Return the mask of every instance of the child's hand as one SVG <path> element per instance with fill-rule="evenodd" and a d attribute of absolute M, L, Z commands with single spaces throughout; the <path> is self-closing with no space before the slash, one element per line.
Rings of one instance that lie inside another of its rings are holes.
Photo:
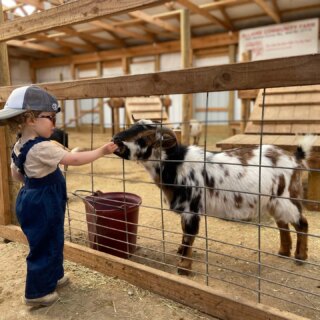
<path fill-rule="evenodd" d="M 118 146 L 112 142 L 110 142 L 101 147 L 102 151 L 104 155 L 111 154 L 118 148 Z"/>

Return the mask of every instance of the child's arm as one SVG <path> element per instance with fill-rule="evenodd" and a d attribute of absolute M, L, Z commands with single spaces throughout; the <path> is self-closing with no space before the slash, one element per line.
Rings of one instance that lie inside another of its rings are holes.
<path fill-rule="evenodd" d="M 21 182 L 24 182 L 24 176 L 18 171 L 14 168 L 11 168 L 11 173 L 13 180 Z"/>
<path fill-rule="evenodd" d="M 64 165 L 68 165 L 79 166 L 81 165 L 90 163 L 99 158 L 103 156 L 108 154 L 112 154 L 117 148 L 117 145 L 112 142 L 109 143 L 97 149 L 91 151 L 87 151 L 75 153 L 68 153 L 61 159 L 60 164 Z"/>

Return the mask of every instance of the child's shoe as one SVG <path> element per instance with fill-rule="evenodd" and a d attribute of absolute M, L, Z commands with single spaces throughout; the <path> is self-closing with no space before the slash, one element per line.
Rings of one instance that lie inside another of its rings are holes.
<path fill-rule="evenodd" d="M 57 281 L 57 288 L 60 288 L 66 286 L 70 281 L 70 279 L 68 275 L 64 275 L 62 278 Z"/>
<path fill-rule="evenodd" d="M 42 297 L 33 299 L 29 299 L 25 298 L 25 301 L 26 305 L 35 307 L 40 306 L 49 306 L 51 305 L 59 299 L 59 297 L 56 291 L 53 292 Z"/>

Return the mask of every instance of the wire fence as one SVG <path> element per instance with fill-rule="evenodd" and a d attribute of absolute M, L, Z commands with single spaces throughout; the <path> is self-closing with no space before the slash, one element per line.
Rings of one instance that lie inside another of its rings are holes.
<path fill-rule="evenodd" d="M 210 161 L 206 156 L 210 151 L 214 155 L 219 151 L 213 146 L 210 128 L 211 122 L 206 119 L 202 136 L 203 159 L 198 161 L 190 160 L 182 160 L 191 165 L 200 163 L 206 172 L 208 166 L 225 166 L 230 172 L 236 168 L 257 168 L 256 177 L 258 188 L 255 192 L 242 189 L 242 184 L 235 185 L 233 189 L 216 186 L 187 184 L 191 188 L 204 191 L 204 208 L 208 208 L 216 193 L 223 194 L 240 194 L 244 197 L 253 195 L 257 200 L 257 217 L 220 219 L 213 216 L 213 212 L 197 212 L 201 217 L 200 229 L 194 244 L 190 246 L 193 254 L 186 258 L 192 262 L 192 270 L 188 277 L 195 281 L 231 292 L 235 298 L 246 298 L 314 319 L 320 319 L 320 230 L 319 212 L 302 210 L 309 223 L 308 238 L 309 246 L 308 259 L 303 261 L 290 256 L 282 256 L 278 255 L 279 243 L 279 231 L 288 232 L 298 244 L 302 232 L 279 227 L 272 218 L 264 216 L 262 210 L 264 201 L 272 197 L 276 199 L 318 204 L 320 201 L 274 194 L 263 192 L 263 170 L 299 171 L 307 188 L 307 175 L 320 170 L 313 168 L 280 166 L 263 164 L 261 151 L 258 164 L 221 162 Z M 126 161 L 114 156 L 108 156 L 81 170 L 77 168 L 69 168 L 64 172 L 69 190 L 65 229 L 65 236 L 69 241 L 126 258 L 171 273 L 177 273 L 177 264 L 181 257 L 180 252 L 186 249 L 181 248 L 181 238 L 195 236 L 182 231 L 179 213 L 194 214 L 191 210 L 175 210 L 179 215 L 172 213 L 160 189 L 178 187 L 182 190 L 186 187 L 186 183 L 164 183 L 161 176 L 159 181 L 153 181 L 143 167 L 132 161 Z M 259 147 L 263 145 L 264 111 L 267 95 L 264 89 Z M 99 141 L 93 131 L 93 119 L 88 142 L 92 150 Z M 102 195 L 109 194 L 115 191 L 122 194 L 123 199 L 107 199 Z M 133 203 L 127 195 L 132 193 L 142 197 L 142 204 Z M 136 207 L 137 222 L 131 222 L 129 216 L 131 207 Z M 181 164 L 181 160 L 165 160 L 150 160 L 150 161 L 172 163 Z M 179 270 L 191 271 L 180 265 Z M 160 125 L 173 126 L 177 124 L 167 123 Z M 77 191 L 83 188 L 89 192 Z M 94 193 L 100 189 L 103 193 Z"/>

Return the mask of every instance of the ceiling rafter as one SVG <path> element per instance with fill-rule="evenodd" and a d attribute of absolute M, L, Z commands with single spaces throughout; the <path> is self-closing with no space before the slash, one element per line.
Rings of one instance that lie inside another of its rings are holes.
<path fill-rule="evenodd" d="M 121 27 L 117 26 L 115 26 L 112 24 L 107 23 L 102 21 L 96 20 L 89 23 L 95 26 L 99 27 L 107 31 L 115 32 L 130 37 L 141 40 L 148 41 L 153 41 L 154 39 L 153 37 L 149 35 L 145 35 L 137 32 L 131 31 Z"/>
<path fill-rule="evenodd" d="M 222 20 L 218 18 L 206 11 L 207 10 L 202 9 L 193 3 L 188 0 L 177 0 L 177 2 L 181 4 L 190 10 L 192 12 L 201 15 L 206 18 L 210 21 L 221 26 L 227 30 L 233 30 L 233 27 L 229 23 Z"/>
<path fill-rule="evenodd" d="M 16 3 L 21 3 L 25 5 L 27 4 L 30 5 L 34 6 L 35 8 L 42 11 L 43 9 L 44 11 L 44 6 L 42 1 L 38 0 L 16 0 Z"/>
<path fill-rule="evenodd" d="M 275 11 L 278 15 L 280 18 L 281 20 L 281 13 L 278 5 L 277 0 L 272 0 L 272 3 Z"/>
<path fill-rule="evenodd" d="M 22 7 L 24 4 L 22 3 L 17 3 L 16 5 L 9 7 L 5 7 L 7 6 L 2 5 L 3 9 L 3 12 L 13 11 L 18 8 Z"/>
<path fill-rule="evenodd" d="M 6 44 L 10 46 L 21 47 L 25 49 L 29 49 L 46 52 L 48 53 L 64 55 L 68 54 L 72 54 L 73 52 L 72 50 L 65 48 L 55 48 L 51 47 L 41 44 L 30 43 L 25 41 L 17 40 L 9 40 Z"/>
<path fill-rule="evenodd" d="M 237 6 L 245 4 L 252 2 L 251 0 L 221 0 L 223 1 L 209 3 L 198 6 L 202 9 L 208 10 L 210 11 L 218 9 L 222 7 L 226 7 Z"/>
<path fill-rule="evenodd" d="M 84 50 L 88 52 L 91 52 L 96 50 L 96 47 L 90 44 L 81 44 L 73 42 L 60 39 L 60 37 L 50 35 L 42 34 L 37 34 L 39 35 L 34 35 L 34 37 L 23 41 L 27 42 L 31 42 L 39 40 L 44 41 L 53 41 L 62 47 L 63 47 L 72 48 L 70 49 L 78 48 Z"/>
<path fill-rule="evenodd" d="M 96 36 L 87 32 L 81 32 L 77 31 L 71 27 L 58 28 L 67 34 L 71 36 L 75 36 L 78 37 L 86 43 L 96 47 L 96 51 L 97 49 L 98 51 L 97 44 L 106 44 L 106 43 L 110 44 L 114 46 L 123 46 L 123 41 L 119 39 L 108 39 Z M 101 30 L 95 30 L 95 32 L 99 32 Z"/>
<path fill-rule="evenodd" d="M 47 56 L 60 55 L 62 51 L 72 50 L 76 55 L 80 52 L 89 54 L 94 51 L 101 52 L 101 50 L 115 50 L 142 46 L 136 41 L 130 41 L 134 39 L 144 41 L 146 45 L 169 42 L 174 39 L 179 39 L 180 33 L 179 21 L 182 7 L 188 8 L 191 16 L 204 17 L 200 20 L 192 19 L 191 32 L 198 36 L 210 33 L 215 34 L 221 32 L 220 26 L 227 30 L 233 31 L 245 22 L 248 27 L 261 26 L 261 17 L 271 17 L 273 23 L 280 23 L 282 18 L 289 22 L 299 13 L 298 19 L 302 17 L 301 13 L 306 12 L 305 18 L 319 17 L 320 5 L 314 0 L 307 5 L 301 0 L 288 5 L 276 0 L 209 0 L 203 1 L 197 0 L 168 0 L 155 10 L 146 11 L 140 8 L 132 13 L 128 12 L 118 15 L 99 18 L 90 22 L 86 22 L 78 26 L 70 26 L 63 29 L 58 26 L 48 32 L 43 32 L 36 34 L 31 33 L 24 37 L 23 32 L 19 39 L 24 45 L 20 47 L 17 45 L 13 47 L 16 51 L 21 50 L 32 56 L 32 47 L 35 58 L 38 50 Z M 10 7 L 2 7 L 5 14 L 5 19 L 9 12 L 9 19 L 20 18 L 23 14 L 32 15 L 29 5 L 36 11 L 42 11 L 49 8 L 48 3 L 53 7 L 62 5 L 69 1 L 63 0 L 15 0 L 16 4 Z M 36 49 L 36 45 L 48 47 L 45 51 Z M 242 15 L 233 14 L 237 10 L 242 11 Z M 49 41 L 54 41 L 55 45 L 51 47 Z M 27 48 L 26 43 L 31 45 Z M 257 12 L 258 7 L 262 9 Z M 78 2 L 74 0 L 69 2 Z"/>
<path fill-rule="evenodd" d="M 169 23 L 158 18 L 148 14 L 142 11 L 135 11 L 130 13 L 129 14 L 129 15 L 155 25 L 168 31 L 178 33 L 179 35 L 180 31 L 180 28 L 172 25 L 172 24 Z"/>
<path fill-rule="evenodd" d="M 280 23 L 281 21 L 280 17 L 274 9 L 270 7 L 268 3 L 267 3 L 263 0 L 254 0 L 255 3 L 269 16 L 277 23 Z"/>
<path fill-rule="evenodd" d="M 230 18 L 227 12 L 226 13 L 226 8 L 222 7 L 220 8 L 219 9 L 219 10 L 228 24 L 231 26 L 231 30 L 235 30 L 233 23 Z"/>

